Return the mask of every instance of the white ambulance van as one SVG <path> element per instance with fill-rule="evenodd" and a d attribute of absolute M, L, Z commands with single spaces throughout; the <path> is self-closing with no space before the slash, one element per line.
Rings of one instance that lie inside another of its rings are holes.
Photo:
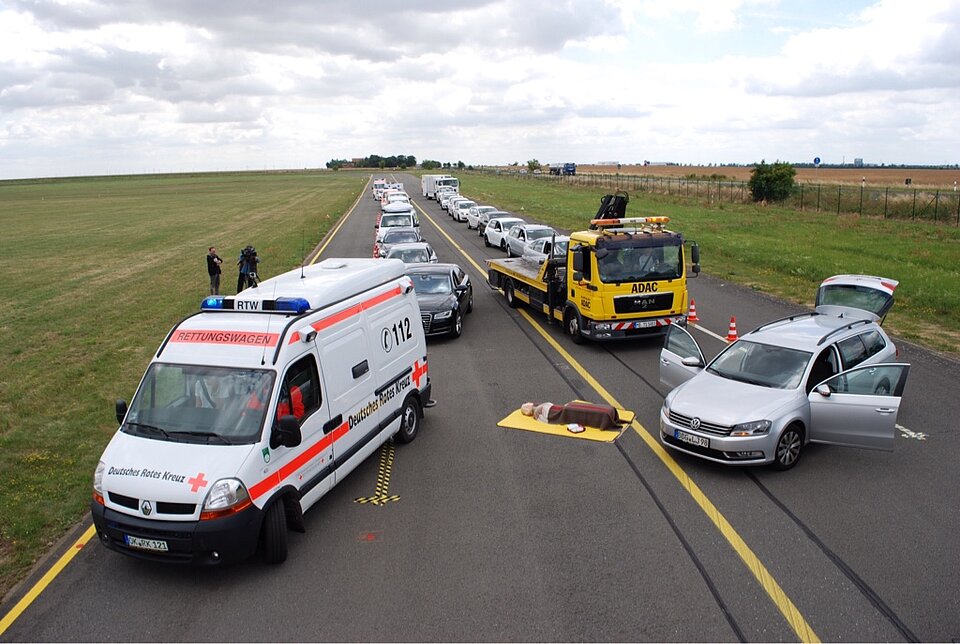
<path fill-rule="evenodd" d="M 267 562 L 281 563 L 287 555 L 287 529 L 304 531 L 303 512 L 386 441 L 410 442 L 416 437 L 431 388 L 424 335 L 412 282 L 399 260 L 331 259 L 266 280 L 234 297 L 212 296 L 202 300 L 201 309 L 172 328 L 151 362 L 129 407 L 122 400 L 117 402 L 119 428 L 105 450 L 95 471 L 91 509 L 98 537 L 110 549 L 144 559 L 212 564 L 246 558 L 261 548 Z"/>

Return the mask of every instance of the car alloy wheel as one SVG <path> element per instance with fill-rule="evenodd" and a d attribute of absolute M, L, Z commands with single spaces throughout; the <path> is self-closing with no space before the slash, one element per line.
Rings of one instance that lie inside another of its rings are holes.
<path fill-rule="evenodd" d="M 792 468 L 798 461 L 801 454 L 803 443 L 803 435 L 801 431 L 798 427 L 791 425 L 784 430 L 777 442 L 774 458 L 773 467 L 778 470 L 786 470 Z"/>

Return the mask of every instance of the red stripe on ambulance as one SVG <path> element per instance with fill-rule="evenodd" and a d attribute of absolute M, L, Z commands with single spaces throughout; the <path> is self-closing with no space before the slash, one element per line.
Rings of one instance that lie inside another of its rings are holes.
<path fill-rule="evenodd" d="M 288 477 L 293 474 L 307 463 L 345 435 L 349 429 L 349 422 L 342 422 L 335 430 L 307 449 L 303 451 L 288 463 L 284 465 L 271 475 L 250 487 L 249 492 L 251 499 L 255 500 L 267 492 L 278 486 Z"/>

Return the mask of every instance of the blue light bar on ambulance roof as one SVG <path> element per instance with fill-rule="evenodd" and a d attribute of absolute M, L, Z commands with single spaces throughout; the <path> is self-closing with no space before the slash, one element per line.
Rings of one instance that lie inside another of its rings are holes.
<path fill-rule="evenodd" d="M 268 299 L 260 300 L 238 300 L 234 298 L 219 296 L 210 296 L 201 301 L 201 310 L 209 311 L 218 310 L 228 310 L 262 312 L 285 312 L 301 314 L 311 309 L 309 301 L 303 298 L 280 297 L 272 300 Z"/>

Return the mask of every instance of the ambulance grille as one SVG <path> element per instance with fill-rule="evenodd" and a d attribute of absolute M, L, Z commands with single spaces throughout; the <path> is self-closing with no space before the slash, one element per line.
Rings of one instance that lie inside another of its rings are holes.
<path fill-rule="evenodd" d="M 196 504 L 156 501 L 156 510 L 158 514 L 179 515 L 193 515 L 196 509 Z M 140 500 L 135 498 L 113 492 L 108 493 L 110 501 L 120 506 L 135 510 L 140 510 Z"/>
<path fill-rule="evenodd" d="M 113 492 L 108 492 L 108 496 L 111 502 L 124 507 L 135 510 L 139 510 L 139 500 L 135 498 L 130 497 Z"/>

